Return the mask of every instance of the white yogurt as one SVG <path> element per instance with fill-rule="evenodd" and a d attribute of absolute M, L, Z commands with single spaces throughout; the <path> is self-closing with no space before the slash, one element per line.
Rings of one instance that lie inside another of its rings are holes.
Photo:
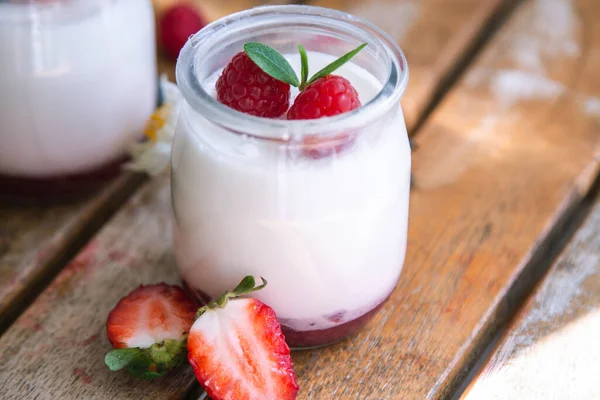
<path fill-rule="evenodd" d="M 28 177 L 45 177 L 93 170 L 124 155 L 127 143 L 139 137 L 146 121 L 156 105 L 156 68 L 153 12 L 150 0 L 90 1 L 86 0 L 32 5 L 13 3 L 0 4 L 0 120 L 0 174 Z"/>
<path fill-rule="evenodd" d="M 256 293 L 256 297 L 274 308 L 279 318 L 292 330 L 325 329 L 354 319 L 372 309 L 390 294 L 397 282 L 405 257 L 410 173 L 410 152 L 404 120 L 399 106 L 395 117 L 361 133 L 353 148 L 334 156 L 318 159 L 286 156 L 277 146 L 231 133 L 210 123 L 185 104 L 179 121 L 172 154 L 172 178 L 175 219 L 175 252 L 180 273 L 189 285 L 214 297 L 233 287 L 247 274 L 267 278 L 267 289 Z M 381 85 L 370 73 L 352 63 L 335 72 L 346 77 L 356 88 L 364 105 L 380 91 Z M 330 56 L 319 53 L 308 53 L 312 72 L 334 60 Z M 300 61 L 295 57 L 287 57 L 298 72 Z"/>

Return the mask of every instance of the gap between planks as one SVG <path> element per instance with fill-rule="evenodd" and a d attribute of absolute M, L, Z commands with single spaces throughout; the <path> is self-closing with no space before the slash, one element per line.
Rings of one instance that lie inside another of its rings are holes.
<path fill-rule="evenodd" d="M 514 306 L 507 305 L 502 318 L 498 321 L 496 330 L 489 333 L 487 339 L 483 338 L 479 354 L 474 354 L 471 365 L 465 366 L 464 379 L 456 381 L 456 389 L 449 391 L 449 400 L 460 400 L 468 389 L 478 377 L 498 348 L 503 342 L 503 338 L 523 309 L 537 292 L 537 288 L 543 283 L 546 276 L 588 217 L 595 203 L 600 197 L 600 173 L 587 194 L 580 204 L 575 204 L 566 210 L 555 227 L 551 229 L 543 244 L 532 257 L 524 271 L 524 279 L 516 280 L 513 286 L 509 289 L 506 297 Z"/>
<path fill-rule="evenodd" d="M 410 133 L 411 137 L 415 137 L 419 133 L 420 129 L 437 106 L 441 102 L 445 96 L 460 79 L 464 73 L 485 47 L 485 46 L 502 27 L 511 16 L 525 0 L 505 0 L 497 5 L 491 14 L 488 15 L 478 32 L 470 35 L 473 39 L 471 43 L 465 47 L 461 56 L 457 58 L 456 62 L 441 78 L 424 105 L 423 110 L 416 120 Z"/>
<path fill-rule="evenodd" d="M 473 380 L 465 389 L 461 400 L 516 397 L 527 399 L 549 398 L 556 399 L 598 399 L 598 386 L 592 377 L 599 359 L 596 343 L 598 301 L 600 300 L 598 289 L 599 280 L 600 232 L 598 223 L 600 215 L 600 197 L 597 191 L 594 204 L 589 205 L 590 209 L 586 219 L 553 264 L 550 270 L 509 325 L 499 342 Z"/>

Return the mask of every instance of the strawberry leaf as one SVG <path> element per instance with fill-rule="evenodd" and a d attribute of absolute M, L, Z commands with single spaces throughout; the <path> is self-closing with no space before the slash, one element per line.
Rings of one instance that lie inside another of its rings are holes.
<path fill-rule="evenodd" d="M 347 53 L 333 62 L 329 64 L 319 71 L 307 82 L 307 86 L 319 79 L 329 75 L 336 70 L 346 63 L 357 54 L 365 47 L 367 46 L 367 43 L 364 43 L 352 51 Z"/>
<path fill-rule="evenodd" d="M 301 90 L 302 90 L 306 87 L 309 71 L 308 59 L 307 54 L 304 48 L 300 43 L 298 46 L 301 58 L 301 82 L 299 88 Z"/>
<path fill-rule="evenodd" d="M 166 340 L 163 342 L 155 344 L 149 348 L 125 348 L 113 350 L 106 354 L 105 358 L 105 362 L 111 371 L 117 371 L 126 368 L 130 375 L 137 379 L 154 379 L 166 375 L 168 371 L 174 369 L 186 359 L 187 355 L 186 341 Z"/>
<path fill-rule="evenodd" d="M 132 363 L 137 359 L 145 356 L 143 350 L 136 348 L 124 348 L 113 350 L 106 354 L 105 358 L 105 362 L 111 371 L 117 371 L 127 366 Z"/>
<path fill-rule="evenodd" d="M 267 282 L 264 278 L 261 277 L 262 285 L 256 286 L 255 280 L 253 276 L 248 275 L 239 283 L 233 291 L 226 293 L 226 296 L 230 298 L 236 297 L 251 293 L 262 289 L 266 286 Z"/>
<path fill-rule="evenodd" d="M 287 60 L 278 52 L 274 49 L 264 44 L 253 42 L 249 42 L 244 45 L 244 50 L 249 57 L 266 73 L 274 78 L 291 85 L 295 87 L 299 86 L 298 78 L 295 72 Z"/>
<path fill-rule="evenodd" d="M 244 277 L 240 283 L 233 289 L 232 293 L 242 293 L 255 287 L 255 280 L 253 276 L 249 275 L 245 277 Z"/>
<path fill-rule="evenodd" d="M 216 299 L 216 300 L 201 308 L 197 311 L 196 315 L 196 319 L 203 315 L 207 311 L 218 307 L 222 308 L 226 306 L 229 300 L 235 298 L 257 291 L 263 289 L 267 285 L 267 281 L 261 277 L 262 283 L 261 285 L 257 286 L 256 285 L 254 277 L 249 275 L 244 277 L 240 283 L 231 291 L 227 291 Z"/>

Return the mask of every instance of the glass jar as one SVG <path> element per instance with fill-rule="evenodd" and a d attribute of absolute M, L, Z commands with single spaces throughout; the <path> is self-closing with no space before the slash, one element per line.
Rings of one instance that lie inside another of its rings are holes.
<path fill-rule="evenodd" d="M 157 92 L 154 16 L 151 0 L 8 0 L 0 3 L 0 145 L 0 197 L 47 199 L 70 197 L 88 192 L 119 171 L 119 164 L 125 157 L 127 144 L 140 138 L 146 121 L 156 106 Z"/>
<path fill-rule="evenodd" d="M 310 6 L 266 6 L 238 13 L 211 24 L 190 39 L 184 48 L 177 63 L 177 81 L 184 98 L 172 150 L 172 195 L 174 215 L 174 250 L 179 270 L 188 287 L 204 298 L 213 298 L 236 285 L 243 276 L 250 274 L 268 280 L 267 288 L 252 295 L 275 309 L 289 345 L 294 348 L 314 347 L 333 343 L 358 330 L 388 298 L 396 285 L 403 265 L 406 249 L 410 178 L 410 148 L 400 101 L 408 79 L 405 57 L 391 38 L 372 24 L 341 12 Z M 347 78 L 358 90 L 363 106 L 346 114 L 313 120 L 264 119 L 244 114 L 220 104 L 215 98 L 214 84 L 221 70 L 246 42 L 257 41 L 276 47 L 299 70 L 298 43 L 307 48 L 311 72 L 365 42 L 369 45 L 336 73 Z"/>

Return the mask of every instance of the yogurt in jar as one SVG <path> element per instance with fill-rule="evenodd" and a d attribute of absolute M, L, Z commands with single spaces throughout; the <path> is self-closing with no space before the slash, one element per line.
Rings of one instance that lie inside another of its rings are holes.
<path fill-rule="evenodd" d="M 31 178 L 49 178 L 92 171 L 125 156 L 127 144 L 141 136 L 145 122 L 155 108 L 157 84 L 153 10 L 150 0 L 67 0 L 31 3 L 10 1 L 0 4 L 0 150 L 0 176 Z"/>
<path fill-rule="evenodd" d="M 180 272 L 187 285 L 213 298 L 236 285 L 242 277 L 249 274 L 268 279 L 267 288 L 252 295 L 273 307 L 292 346 L 309 346 L 326 343 L 329 331 L 338 327 L 347 327 L 383 303 L 396 285 L 405 258 L 410 178 L 410 148 L 400 105 L 386 119 L 362 129 L 351 147 L 333 155 L 317 159 L 290 154 L 286 147 L 231 132 L 216 125 L 184 103 L 175 138 L 172 156 L 172 185 L 175 220 L 175 253 Z M 383 85 L 366 70 L 350 62 L 335 72 L 350 81 L 358 91 L 362 104 L 366 104 L 379 93 Z M 310 71 L 317 71 L 335 59 L 331 55 L 309 51 Z M 300 68 L 299 56 L 286 55 L 297 72 Z M 213 87 L 220 71 L 203 83 L 205 87 Z M 316 332 L 320 337 L 305 340 Z"/>

